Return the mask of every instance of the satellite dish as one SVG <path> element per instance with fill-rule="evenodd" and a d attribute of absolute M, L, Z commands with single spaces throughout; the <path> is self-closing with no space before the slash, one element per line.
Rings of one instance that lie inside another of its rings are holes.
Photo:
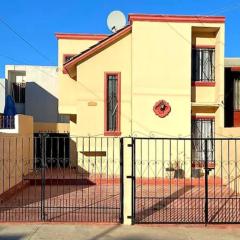
<path fill-rule="evenodd" d="M 112 11 L 108 16 L 107 20 L 107 24 L 110 31 L 112 31 L 114 33 L 121 29 L 122 28 L 126 25 L 126 19 L 124 14 L 120 11 Z"/>

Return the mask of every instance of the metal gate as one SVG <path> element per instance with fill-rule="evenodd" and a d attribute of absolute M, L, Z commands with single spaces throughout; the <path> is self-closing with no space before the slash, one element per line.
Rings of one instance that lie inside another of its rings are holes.
<path fill-rule="evenodd" d="M 120 159 L 120 139 L 116 138 L 102 137 L 72 137 L 62 134 L 40 134 L 33 137 L 7 137 L 5 136 L 0 138 L 0 221 L 4 222 L 9 221 L 46 221 L 103 222 L 122 222 L 122 186 L 121 182 L 122 176 L 122 159 Z"/>
<path fill-rule="evenodd" d="M 152 138 L 132 138 L 133 198 L 133 223 L 206 223 L 240 223 L 240 139 L 228 139 L 224 138 L 206 139 Z"/>

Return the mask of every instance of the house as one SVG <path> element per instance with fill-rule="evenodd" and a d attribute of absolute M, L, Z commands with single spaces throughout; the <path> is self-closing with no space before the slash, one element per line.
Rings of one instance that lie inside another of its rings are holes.
<path fill-rule="evenodd" d="M 117 32 L 104 38 L 100 37 L 96 43 L 96 36 L 80 35 L 56 34 L 59 46 L 58 64 L 64 69 L 59 74 L 60 87 L 59 110 L 60 114 L 70 114 L 74 120 L 70 124 L 70 134 L 74 135 L 91 136 L 99 135 L 104 136 L 149 136 L 153 135 L 164 137 L 170 136 L 175 137 L 215 137 L 225 127 L 224 122 L 224 39 L 225 17 L 207 17 L 129 14 L 129 25 Z M 159 116 L 158 107 L 162 104 L 162 110 L 163 116 Z M 201 126 L 207 130 L 199 133 L 196 129 Z M 65 56 L 71 56 L 71 58 L 65 58 L 66 63 L 62 64 Z M 76 49 L 77 44 L 82 46 Z"/>
<path fill-rule="evenodd" d="M 16 205 L 16 209 L 24 209 L 24 214 L 19 210 L 19 216 L 26 221 L 78 221 L 140 223 L 239 223 L 240 189 L 239 168 L 240 150 L 240 130 L 239 99 L 240 59 L 224 58 L 225 18 L 220 16 L 190 16 L 130 14 L 128 25 L 112 34 L 78 34 L 56 33 L 58 44 L 58 67 L 7 66 L 6 75 L 7 92 L 13 96 L 19 113 L 33 116 L 34 143 L 31 143 L 33 158 L 19 180 L 22 185 L 16 190 L 15 184 L 1 191 L 3 215 L 8 211 L 7 220 L 16 218 L 11 202 Z M 8 184 L 9 167 L 3 178 Z M 29 198 L 31 190 L 36 194 Z"/>

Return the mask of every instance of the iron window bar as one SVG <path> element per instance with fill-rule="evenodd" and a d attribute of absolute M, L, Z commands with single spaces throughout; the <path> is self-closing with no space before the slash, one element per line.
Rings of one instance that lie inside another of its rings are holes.
<path fill-rule="evenodd" d="M 215 80 L 215 49 L 213 48 L 207 48 L 209 49 L 201 48 L 193 48 L 192 51 L 192 81 L 194 82 L 198 81 L 203 82 L 214 82 Z"/>

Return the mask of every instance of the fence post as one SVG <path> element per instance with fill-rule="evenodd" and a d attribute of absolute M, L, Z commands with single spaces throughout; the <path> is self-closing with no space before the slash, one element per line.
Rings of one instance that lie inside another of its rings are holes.
<path fill-rule="evenodd" d="M 206 138 L 204 142 L 205 149 L 204 153 L 205 159 L 205 225 L 209 224 L 208 223 L 208 177 L 209 173 L 208 164 L 208 141 Z"/>
<path fill-rule="evenodd" d="M 132 161 L 132 153 L 133 145 L 132 138 L 124 138 L 123 141 L 123 158 L 124 162 L 123 167 L 123 182 L 122 180 L 123 188 L 123 223 L 127 225 L 131 225 L 132 224 L 133 216 L 133 207 L 134 201 L 133 190 Z"/>
<path fill-rule="evenodd" d="M 43 134 L 41 136 L 41 220 L 44 221 L 45 221 L 45 187 L 46 183 L 45 176 L 46 158 L 46 136 L 47 135 Z"/>

